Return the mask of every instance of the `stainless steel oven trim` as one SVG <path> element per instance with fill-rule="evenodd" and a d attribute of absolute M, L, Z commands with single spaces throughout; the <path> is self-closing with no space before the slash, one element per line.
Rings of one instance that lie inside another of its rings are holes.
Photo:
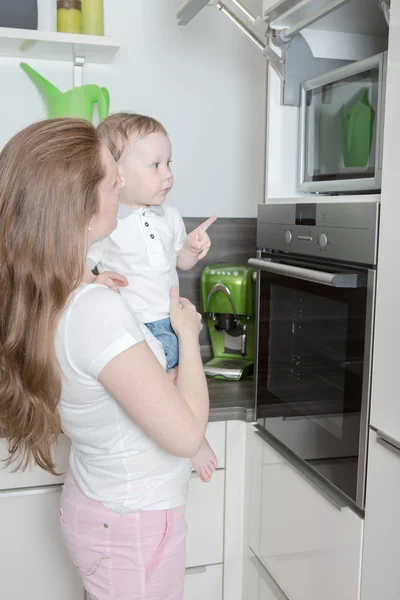
<path fill-rule="evenodd" d="M 310 466 L 263 428 L 260 429 L 259 423 L 255 422 L 259 435 L 274 447 L 270 440 L 275 440 L 277 445 L 276 451 L 293 464 L 291 457 L 296 461 L 295 467 L 312 483 L 309 476 L 316 476 L 320 485 L 316 488 L 323 493 L 321 488 L 328 489 L 341 498 L 345 500 L 345 504 L 360 516 L 364 516 L 366 473 L 369 436 L 369 425 L 370 403 L 372 368 L 373 344 L 373 336 L 375 316 L 376 271 L 372 269 L 365 269 L 367 276 L 367 295 L 365 333 L 363 381 L 361 404 L 360 425 L 359 454 L 357 474 L 357 482 L 356 503 L 321 476 Z M 262 250 L 257 250 L 257 259 L 249 259 L 248 263 L 259 270 L 272 271 L 269 267 L 273 263 L 268 259 L 261 260 Z M 256 285 L 256 323 L 259 324 L 260 314 L 260 278 L 258 273 Z M 255 391 L 254 420 L 257 416 L 258 380 L 258 359 L 255 363 Z M 258 357 L 259 351 L 259 328 L 257 324 L 255 340 L 255 356 Z M 259 263 L 263 266 L 268 268 L 261 269 Z M 283 275 L 290 276 L 286 271 Z"/>
<path fill-rule="evenodd" d="M 256 419 L 257 409 L 258 385 L 258 372 L 259 340 L 259 332 L 260 310 L 260 280 L 259 271 L 256 271 L 256 308 L 255 321 L 256 325 L 255 332 L 255 348 L 254 375 L 254 389 L 255 393 L 254 404 L 254 420 Z M 258 249 L 257 252 L 257 259 L 260 259 L 262 255 L 262 250 Z"/>
<path fill-rule="evenodd" d="M 321 493 L 330 504 L 340 511 L 345 508 L 350 509 L 363 519 L 365 517 L 364 512 L 358 505 L 320 474 L 311 466 L 293 452 L 258 423 L 254 423 L 255 430 L 255 434 L 268 444 L 290 464 L 298 474 L 302 477 L 320 493 Z"/>
<path fill-rule="evenodd" d="M 320 284 L 340 288 L 351 288 L 366 287 L 366 281 L 364 276 L 357 273 L 332 273 L 280 263 L 276 263 L 269 260 L 249 259 L 248 264 L 253 267 L 264 271 Z"/>
<path fill-rule="evenodd" d="M 383 114 L 385 102 L 386 84 L 387 52 L 382 53 L 340 68 L 303 83 L 300 89 L 299 141 L 298 183 L 299 191 L 315 193 L 319 192 L 330 193 L 348 191 L 378 190 L 381 188 L 382 172 L 383 142 L 384 119 Z M 329 190 L 327 191 L 327 182 L 305 182 L 305 175 L 306 154 L 305 141 L 306 119 L 306 95 L 308 91 L 335 81 L 339 70 L 346 69 L 347 76 L 351 76 L 370 68 L 379 67 L 380 76 L 378 84 L 379 90 L 379 99 L 377 109 L 376 138 L 377 149 L 375 160 L 375 177 L 361 179 L 334 181 L 329 181 Z"/>
<path fill-rule="evenodd" d="M 369 436 L 369 428 L 370 406 L 373 352 L 375 313 L 376 285 L 376 271 L 368 269 L 367 293 L 365 335 L 364 356 L 363 379 L 361 406 L 360 425 L 359 454 L 357 476 L 357 483 L 356 502 L 360 507 L 364 507 L 365 503 L 367 460 Z"/>

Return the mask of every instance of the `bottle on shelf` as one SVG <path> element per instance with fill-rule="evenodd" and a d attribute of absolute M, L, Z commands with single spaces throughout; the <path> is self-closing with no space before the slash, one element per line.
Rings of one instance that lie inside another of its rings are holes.
<path fill-rule="evenodd" d="M 81 0 L 57 0 L 57 31 L 67 33 L 82 33 L 82 4 Z"/>
<path fill-rule="evenodd" d="M 104 36 L 104 11 L 103 0 L 82 0 L 82 33 L 86 34 Z"/>

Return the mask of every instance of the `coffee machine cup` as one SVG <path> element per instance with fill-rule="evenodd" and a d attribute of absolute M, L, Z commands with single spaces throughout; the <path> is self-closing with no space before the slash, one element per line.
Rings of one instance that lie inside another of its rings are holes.
<path fill-rule="evenodd" d="M 213 357 L 204 367 L 207 376 L 223 379 L 238 380 L 252 373 L 254 360 L 255 316 L 255 271 L 246 265 L 228 264 L 217 264 L 207 266 L 202 272 L 201 283 L 202 309 L 205 315 L 210 336 Z"/>

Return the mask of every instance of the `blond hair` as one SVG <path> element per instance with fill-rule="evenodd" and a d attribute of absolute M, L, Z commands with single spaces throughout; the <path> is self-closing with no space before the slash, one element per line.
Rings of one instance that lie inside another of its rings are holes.
<path fill-rule="evenodd" d="M 61 395 L 61 374 L 56 356 L 54 340 L 58 321 L 71 293 L 78 285 L 82 277 L 85 260 L 88 223 L 98 210 L 98 186 L 106 174 L 101 159 L 101 143 L 94 127 L 86 121 L 75 119 L 50 119 L 29 126 L 14 136 L 0 153 L 0 277 L 2 294 L 0 312 L 0 432 L 9 442 L 9 457 L 6 464 L 16 463 L 16 468 L 25 469 L 32 461 L 51 473 L 55 473 L 51 448 L 60 433 L 60 419 L 57 406 Z"/>
<path fill-rule="evenodd" d="M 98 127 L 98 132 L 100 137 L 103 142 L 109 149 L 115 160 L 118 161 L 129 143 L 133 136 L 138 140 L 143 138 L 152 133 L 162 133 L 168 137 L 168 133 L 162 124 L 154 118 L 138 114 L 126 112 L 120 112 L 111 115 L 102 121 Z"/>

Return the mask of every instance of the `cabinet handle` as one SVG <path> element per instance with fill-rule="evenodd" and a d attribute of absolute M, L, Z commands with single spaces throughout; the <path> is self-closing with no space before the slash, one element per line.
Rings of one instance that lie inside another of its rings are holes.
<path fill-rule="evenodd" d="M 255 555 L 249 559 L 255 567 L 258 573 L 278 600 L 290 600 L 287 596 L 283 591 L 279 585 L 260 560 Z"/>
<path fill-rule="evenodd" d="M 253 267 L 262 271 L 278 274 L 310 282 L 314 282 L 325 285 L 337 288 L 355 288 L 366 287 L 367 283 L 367 279 L 363 273 L 351 273 L 347 272 L 339 273 L 333 273 L 320 271 L 288 264 L 272 262 L 267 260 L 250 258 L 247 263 Z"/>
<path fill-rule="evenodd" d="M 390 450 L 398 456 L 400 456 L 400 442 L 391 437 L 383 432 L 379 430 L 377 432 L 377 443 Z"/>
<path fill-rule="evenodd" d="M 24 496 L 28 496 L 40 494 L 47 494 L 57 492 L 62 490 L 63 484 L 56 484 L 58 485 L 53 485 L 38 487 L 19 488 L 11 489 L 0 490 L 0 498 L 11 497 Z"/>
<path fill-rule="evenodd" d="M 208 569 L 204 566 L 199 566 L 201 567 L 190 567 L 185 569 L 185 573 L 186 575 L 195 574 L 205 573 L 207 570 Z"/>

